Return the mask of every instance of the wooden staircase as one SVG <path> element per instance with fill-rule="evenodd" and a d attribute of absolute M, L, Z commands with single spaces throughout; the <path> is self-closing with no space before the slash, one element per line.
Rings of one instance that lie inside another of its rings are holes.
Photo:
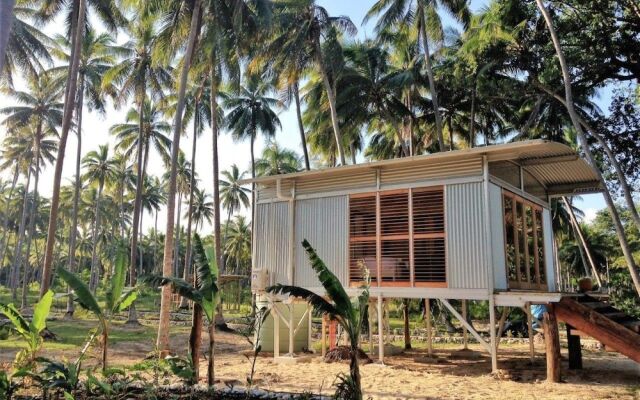
<path fill-rule="evenodd" d="M 557 318 L 567 324 L 568 331 L 570 354 L 572 347 L 572 339 L 574 346 L 577 339 L 577 349 L 579 353 L 579 337 L 583 335 L 589 336 L 603 343 L 606 347 L 622 354 L 639 363 L 640 363 L 640 320 L 633 317 L 617 309 L 610 304 L 588 295 L 562 297 L 560 302 L 554 304 L 554 308 Z"/>

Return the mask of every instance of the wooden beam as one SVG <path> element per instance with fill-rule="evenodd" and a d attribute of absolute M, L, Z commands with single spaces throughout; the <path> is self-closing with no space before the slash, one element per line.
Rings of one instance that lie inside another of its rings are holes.
<path fill-rule="evenodd" d="M 545 340 L 547 367 L 547 381 L 550 382 L 556 383 L 560 382 L 560 348 L 558 326 L 554 306 L 550 303 L 547 307 L 547 311 L 543 315 L 543 321 Z"/>
<path fill-rule="evenodd" d="M 504 327 L 505 322 L 510 310 L 509 311 L 509 307 L 503 307 L 503 308 L 498 324 L 497 332 L 496 337 L 496 341 L 495 345 L 496 351 L 499 347 L 500 341 L 503 333 Z"/>
<path fill-rule="evenodd" d="M 489 353 L 492 353 L 491 345 L 487 343 L 471 325 L 465 320 L 462 317 L 454 307 L 445 299 L 441 299 L 441 301 L 445 306 L 460 322 L 462 324 L 467 327 L 468 330 Z M 495 329 L 492 326 L 491 329 Z"/>
<path fill-rule="evenodd" d="M 383 301 L 382 296 L 378 296 L 377 301 L 377 308 L 378 330 L 378 341 L 379 347 L 378 351 L 379 355 L 379 360 L 382 364 L 384 361 L 384 336 L 383 305 Z"/>
<path fill-rule="evenodd" d="M 411 343 L 410 329 L 409 318 L 409 299 L 403 299 L 403 303 L 404 335 L 404 348 L 408 350 L 412 348 Z"/>
<path fill-rule="evenodd" d="M 427 337 L 427 344 L 428 356 L 431 357 L 433 353 L 432 338 L 432 331 L 431 316 L 430 303 L 430 299 L 425 299 L 425 312 L 424 317 L 426 321 Z"/>
<path fill-rule="evenodd" d="M 531 302 L 526 302 L 524 310 L 527 316 L 528 337 L 529 345 L 530 357 L 530 361 L 533 363 L 535 356 L 534 330 L 533 329 L 533 318 L 531 312 Z"/>
<path fill-rule="evenodd" d="M 555 309 L 558 319 L 567 323 L 576 329 L 598 340 L 607 346 L 637 362 L 640 363 L 640 335 L 624 326 L 615 322 L 592 309 L 579 303 L 568 297 L 563 297 L 559 303 L 556 303 Z"/>
<path fill-rule="evenodd" d="M 468 349 L 468 331 L 465 325 L 463 325 L 463 349 L 466 350 Z M 467 320 L 467 301 L 463 299 L 462 302 L 462 316 L 465 321 Z"/>
<path fill-rule="evenodd" d="M 326 320 L 327 319 L 325 314 L 323 314 L 322 317 L 321 338 L 321 353 L 323 357 L 326 355 L 326 331 L 327 327 Z"/>

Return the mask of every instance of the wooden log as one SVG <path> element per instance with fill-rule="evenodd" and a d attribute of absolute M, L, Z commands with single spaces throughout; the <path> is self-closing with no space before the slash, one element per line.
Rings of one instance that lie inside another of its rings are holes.
<path fill-rule="evenodd" d="M 571 327 L 568 323 L 566 326 L 567 332 L 568 347 L 569 361 L 569 369 L 582 369 L 582 354 L 581 349 L 580 336 L 571 334 L 576 331 L 573 331 Z"/>
<path fill-rule="evenodd" d="M 547 306 L 547 310 L 543 315 L 543 320 L 545 340 L 547 367 L 547 381 L 550 382 L 556 383 L 560 382 L 560 348 L 558 326 L 553 304 L 551 304 Z"/>
<path fill-rule="evenodd" d="M 326 354 L 326 315 L 323 314 L 322 318 L 321 337 L 321 351 L 323 358 Z"/>
<path fill-rule="evenodd" d="M 557 318 L 575 328 L 573 333 L 578 330 L 598 340 L 607 346 L 639 363 L 640 363 L 640 335 L 624 326 L 613 321 L 608 318 L 568 297 L 563 297 L 559 303 L 556 303 L 555 310 Z"/>

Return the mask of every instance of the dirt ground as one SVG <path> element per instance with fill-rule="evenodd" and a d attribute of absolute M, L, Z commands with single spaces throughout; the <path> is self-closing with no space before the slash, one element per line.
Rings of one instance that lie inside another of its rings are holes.
<path fill-rule="evenodd" d="M 583 351 L 584 369 L 579 371 L 569 371 L 566 360 L 566 349 L 563 349 L 562 384 L 550 384 L 545 382 L 546 375 L 543 346 L 538 343 L 536 361 L 530 364 L 527 344 L 501 346 L 499 357 L 500 374 L 491 375 L 490 358 L 476 345 L 471 346 L 471 352 L 460 351 L 462 346 L 450 345 L 435 345 L 435 359 L 427 359 L 425 350 L 412 350 L 385 359 L 385 364 L 374 363 L 362 366 L 362 380 L 366 396 L 375 399 L 571 399 L 640 399 L 640 365 L 614 353 Z M 349 371 L 346 363 L 325 364 L 317 355 L 308 362 L 293 365 L 277 362 L 270 356 L 265 354 L 259 357 L 256 368 L 256 385 L 262 389 L 330 394 L 337 373 Z M 250 370 L 250 363 L 242 353 L 251 347 L 241 335 L 218 332 L 216 336 L 216 378 L 220 381 L 219 385 L 242 386 Z M 122 341 L 110 346 L 110 365 L 133 365 L 154 350 L 154 340 Z M 180 355 L 186 352 L 186 330 L 172 334 L 172 349 Z M 44 355 L 72 359 L 78 354 L 76 349 L 44 350 Z M 0 352 L 0 362 L 5 363 L 12 361 L 15 351 L 3 348 Z M 203 358 L 201 376 L 206 377 L 206 362 Z M 208 343 L 205 333 L 202 343 Z M 91 359 L 88 364 L 97 362 Z"/>

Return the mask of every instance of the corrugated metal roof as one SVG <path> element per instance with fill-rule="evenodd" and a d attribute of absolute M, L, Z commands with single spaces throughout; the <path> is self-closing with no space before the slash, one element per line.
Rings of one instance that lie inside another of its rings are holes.
<path fill-rule="evenodd" d="M 300 186 L 307 185 L 316 188 L 323 188 L 321 181 L 352 177 L 378 168 L 384 176 L 397 175 L 395 169 L 399 173 L 408 168 L 443 165 L 463 160 L 473 160 L 486 155 L 489 161 L 497 161 L 506 160 L 515 162 L 521 165 L 534 176 L 546 187 L 549 194 L 567 194 L 577 192 L 596 192 L 602 189 L 595 172 L 589 164 L 578 156 L 574 150 L 564 144 L 543 140 L 525 141 L 437 153 L 433 154 L 371 162 L 288 174 L 255 178 L 255 182 L 267 185 L 272 184 L 280 178 L 284 181 L 295 180 Z M 253 180 L 246 180 L 242 183 L 249 183 Z"/>

